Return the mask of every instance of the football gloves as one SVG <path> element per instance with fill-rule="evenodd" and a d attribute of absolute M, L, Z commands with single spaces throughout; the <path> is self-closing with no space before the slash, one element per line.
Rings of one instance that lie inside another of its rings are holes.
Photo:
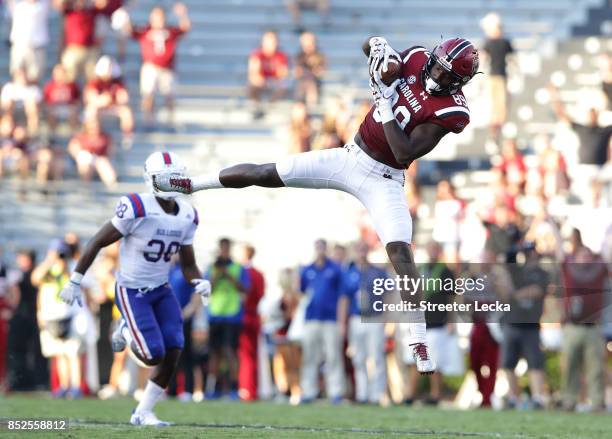
<path fill-rule="evenodd" d="M 395 119 L 393 110 L 394 98 L 397 92 L 395 90 L 400 81 L 399 79 L 395 80 L 391 85 L 387 86 L 382 80 L 379 72 L 375 72 L 373 76 L 370 79 L 369 83 L 375 105 L 380 116 L 381 123 L 386 123 Z"/>
<path fill-rule="evenodd" d="M 205 306 L 207 305 L 211 294 L 211 290 L 212 290 L 210 281 L 203 279 L 194 279 L 190 282 L 194 287 L 195 293 L 200 294 L 202 301 Z"/>
<path fill-rule="evenodd" d="M 65 284 L 60 293 L 61 300 L 67 304 L 72 305 L 76 301 L 81 308 L 82 306 L 82 296 L 80 284 L 79 284 L 71 280 Z"/>
<path fill-rule="evenodd" d="M 399 60 L 400 56 L 388 43 L 383 37 L 374 37 L 370 39 L 370 53 L 368 59 L 369 73 L 370 77 L 373 77 L 375 72 L 378 72 L 382 66 L 382 71 L 387 72 L 390 57 L 394 57 Z"/>

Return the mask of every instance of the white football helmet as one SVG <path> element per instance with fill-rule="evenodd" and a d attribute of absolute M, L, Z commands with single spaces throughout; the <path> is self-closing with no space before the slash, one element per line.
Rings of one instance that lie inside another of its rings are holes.
<path fill-rule="evenodd" d="M 164 175 L 179 175 L 183 176 L 186 172 L 186 168 L 176 153 L 169 152 L 165 151 L 163 152 L 154 152 L 146 159 L 144 167 L 144 176 L 145 182 L 151 192 L 157 197 L 165 199 L 172 199 L 182 194 L 178 192 L 161 192 L 154 188 L 153 181 L 153 176 Z"/>

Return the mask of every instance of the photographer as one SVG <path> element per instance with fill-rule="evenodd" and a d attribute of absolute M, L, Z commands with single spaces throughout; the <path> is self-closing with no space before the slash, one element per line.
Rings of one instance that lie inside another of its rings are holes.
<path fill-rule="evenodd" d="M 210 329 L 210 346 L 209 375 L 207 379 L 207 399 L 213 399 L 221 396 L 220 386 L 216 386 L 223 361 L 227 362 L 226 366 L 229 371 L 229 394 L 231 399 L 238 399 L 238 353 L 237 353 L 243 313 L 243 300 L 245 292 L 249 290 L 250 282 L 248 272 L 242 266 L 231 259 L 231 241 L 223 237 L 219 242 L 219 255 L 207 276 L 213 286 L 208 308 Z"/>
<path fill-rule="evenodd" d="M 62 240 L 57 239 L 51 242 L 46 258 L 32 272 L 31 277 L 32 285 L 38 288 L 37 313 L 37 319 L 40 330 L 40 339 L 43 356 L 54 360 L 59 382 L 59 389 L 53 392 L 54 397 L 68 397 L 77 398 L 81 396 L 80 388 L 81 372 L 79 353 L 82 343 L 80 338 L 76 333 L 73 321 L 76 312 L 75 305 L 68 305 L 61 300 L 59 294 L 64 284 L 68 282 L 70 277 L 68 262 L 70 255 L 70 247 Z"/>

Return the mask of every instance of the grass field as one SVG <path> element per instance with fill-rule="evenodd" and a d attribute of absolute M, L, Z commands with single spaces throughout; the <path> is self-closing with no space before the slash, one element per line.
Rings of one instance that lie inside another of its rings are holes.
<path fill-rule="evenodd" d="M 160 429 L 130 426 L 127 422 L 135 401 L 126 399 L 104 401 L 89 399 L 73 401 L 53 400 L 43 397 L 14 396 L 0 399 L 0 419 L 30 419 L 69 418 L 69 430 L 61 432 L 20 433 L 7 431 L 4 425 L 0 431 L 1 438 L 30 436 L 73 438 L 201 438 L 298 438 L 399 437 L 442 438 L 472 437 L 481 438 L 607 438 L 612 432 L 612 416 L 604 414 L 579 414 L 555 412 L 497 412 L 485 410 L 461 411 L 426 408 L 393 407 L 387 408 L 342 405 L 334 407 L 324 403 L 295 407 L 265 402 L 251 404 L 227 402 L 181 403 L 174 401 L 161 402 L 156 411 L 161 419 L 176 422 L 174 426 Z"/>

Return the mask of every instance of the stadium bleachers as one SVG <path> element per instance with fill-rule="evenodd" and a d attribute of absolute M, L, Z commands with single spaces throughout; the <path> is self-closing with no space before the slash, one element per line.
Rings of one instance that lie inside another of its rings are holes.
<path fill-rule="evenodd" d="M 32 190 L 25 201 L 19 198 L 20 182 L 15 178 L 0 180 L 0 239 L 10 252 L 17 246 L 44 249 L 49 239 L 71 230 L 87 239 L 112 212 L 117 197 L 123 193 L 143 190 L 141 176 L 143 159 L 152 151 L 169 148 L 181 154 L 194 174 L 240 161 L 268 162 L 286 154 L 286 128 L 290 102 L 279 103 L 263 120 L 253 122 L 246 96 L 246 63 L 249 52 L 258 44 L 261 32 L 269 27 L 278 30 L 282 48 L 293 55 L 298 45 L 289 15 L 281 0 L 191 0 L 187 2 L 194 28 L 180 45 L 178 62 L 179 80 L 176 119 L 178 126 L 176 132 L 161 131 L 145 133 L 139 129 L 138 90 L 139 48 L 131 41 L 123 68 L 137 122 L 134 144 L 130 151 L 118 148 L 114 161 L 119 172 L 120 182 L 116 190 L 108 191 L 100 184 L 82 185 L 69 166 L 66 181 L 52 183 L 58 194 L 47 198 Z M 518 123 L 518 136 L 548 129 L 554 120 L 547 101 L 534 97 L 556 71 L 570 71 L 563 89 L 563 100 L 574 101 L 583 88 L 592 86 L 593 63 L 598 54 L 612 49 L 611 41 L 599 40 L 597 50 L 584 50 L 585 44 L 597 46 L 592 40 L 567 40 L 573 30 L 586 26 L 593 17 L 588 8 L 601 8 L 603 0 L 465 0 L 461 2 L 441 0 L 419 2 L 395 0 L 332 0 L 330 22 L 324 26 L 315 14 L 304 16 L 304 26 L 314 30 L 329 61 L 329 71 L 324 82 L 325 97 L 343 93 L 359 98 L 368 98 L 367 74 L 359 47 L 364 38 L 372 34 L 383 34 L 397 47 L 407 47 L 415 43 L 431 46 L 442 36 L 460 35 L 478 41 L 483 37 L 478 22 L 486 12 L 497 11 L 502 15 L 507 33 L 515 41 L 520 69 L 513 78 L 514 88 L 510 120 Z M 197 251 L 200 256 L 207 257 L 219 236 L 228 234 L 239 240 L 249 238 L 260 250 L 260 263 L 273 273 L 278 267 L 299 262 L 297 255 L 309 255 L 313 239 L 323 236 L 340 241 L 356 238 L 356 218 L 361 216 L 360 204 L 345 194 L 325 191 L 268 191 L 249 188 L 248 192 L 216 191 L 195 196 L 194 200 L 202 212 Z M 467 91 L 472 100 L 473 122 L 470 129 L 441 146 L 433 157 L 442 160 L 466 158 L 466 168 L 487 162 L 489 154 L 484 145 L 486 116 L 481 81 L 477 80 Z M 151 7 L 159 2 L 151 0 L 138 0 L 130 10 L 135 23 L 144 23 Z M 8 78 L 8 48 L 3 45 L 0 49 L 0 83 Z M 479 183 L 467 173 L 463 195 L 477 196 Z M 289 240 L 294 244 L 289 254 L 282 254 L 280 245 L 265 245 L 271 242 L 281 243 Z M 59 41 L 59 17 L 53 16 L 53 41 Z M 57 44 L 51 44 L 48 60 L 58 59 Z M 106 41 L 105 52 L 115 53 L 114 41 Z M 428 225 L 424 222 L 418 238 L 427 235 Z M 113 126 L 115 138 L 119 140 L 118 126 Z M 425 199 L 432 199 L 430 190 L 424 194 Z"/>

